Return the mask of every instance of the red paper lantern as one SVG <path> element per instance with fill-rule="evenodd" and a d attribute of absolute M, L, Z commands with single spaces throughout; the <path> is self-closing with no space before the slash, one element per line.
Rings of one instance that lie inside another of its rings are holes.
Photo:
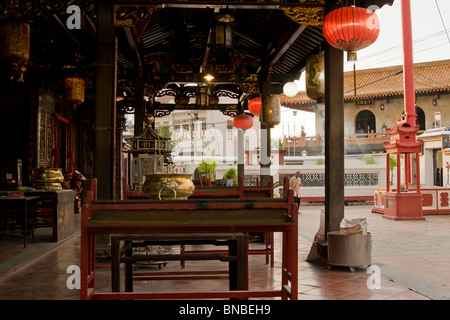
<path fill-rule="evenodd" d="M 376 41 L 379 34 L 380 28 L 379 20 L 375 12 L 369 9 L 356 7 L 352 6 L 353 7 L 345 7 L 334 10 L 328 13 L 324 19 L 323 30 L 324 37 L 330 45 L 336 48 L 347 52 L 347 61 L 357 61 L 357 56 L 356 51 L 369 46 Z"/>
<path fill-rule="evenodd" d="M 244 131 L 252 127 L 253 125 L 253 117 L 247 114 L 240 114 L 236 116 L 235 115 L 233 122 L 233 124 L 236 128 L 244 130 Z"/>
<path fill-rule="evenodd" d="M 249 100 L 248 104 L 248 108 L 251 113 L 256 116 L 259 116 L 261 111 L 261 109 L 262 101 L 260 97 L 258 97 L 250 100 Z"/>

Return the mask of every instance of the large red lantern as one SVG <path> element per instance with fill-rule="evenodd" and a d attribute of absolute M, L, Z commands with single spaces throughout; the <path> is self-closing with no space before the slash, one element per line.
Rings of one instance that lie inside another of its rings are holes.
<path fill-rule="evenodd" d="M 233 124 L 236 128 L 244 130 L 244 131 L 252 127 L 253 125 L 253 117 L 247 114 L 240 114 L 236 116 L 235 115 L 233 122 Z"/>
<path fill-rule="evenodd" d="M 323 28 L 323 33 L 325 38 L 330 45 L 336 48 L 347 52 L 347 61 L 357 61 L 357 56 L 356 51 L 369 46 L 376 41 L 379 34 L 380 27 L 379 20 L 375 12 L 369 9 L 356 7 L 352 6 L 353 7 L 345 7 L 334 10 L 328 13 L 324 19 Z"/>
<path fill-rule="evenodd" d="M 262 101 L 260 97 L 259 97 L 249 100 L 248 105 L 248 109 L 253 115 L 258 116 L 260 115 L 261 109 Z"/>

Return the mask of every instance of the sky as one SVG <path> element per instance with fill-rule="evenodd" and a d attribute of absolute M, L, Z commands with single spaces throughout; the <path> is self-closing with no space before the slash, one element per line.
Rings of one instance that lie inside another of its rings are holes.
<path fill-rule="evenodd" d="M 450 59 L 450 0 L 410 0 L 411 10 L 413 45 L 413 57 L 414 63 Z M 376 11 L 380 22 L 380 32 L 378 38 L 374 44 L 358 52 L 357 70 L 403 65 L 401 6 L 401 0 L 395 0 L 392 6 L 386 5 Z M 314 114 L 306 112 L 298 112 L 296 117 L 291 114 L 293 110 L 282 108 L 282 121 L 286 124 L 275 127 L 272 133 L 272 137 L 281 137 L 282 126 L 286 132 L 286 127 L 293 128 L 293 122 L 297 122 L 296 129 L 304 125 L 308 135 L 315 135 Z M 344 53 L 344 71 L 353 71 L 353 62 L 346 62 L 346 53 Z M 299 90 L 305 91 L 305 82 L 303 74 L 297 83 Z"/>

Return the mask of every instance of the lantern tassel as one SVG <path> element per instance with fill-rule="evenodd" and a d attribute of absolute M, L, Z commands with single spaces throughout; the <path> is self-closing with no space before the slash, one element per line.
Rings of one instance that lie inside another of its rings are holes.
<path fill-rule="evenodd" d="M 353 68 L 354 84 L 354 96 L 356 102 L 357 91 L 356 82 L 356 65 L 357 64 L 353 63 Z"/>
<path fill-rule="evenodd" d="M 348 51 L 347 54 L 347 60 L 348 62 L 352 62 L 357 61 L 357 52 L 355 51 Z"/>

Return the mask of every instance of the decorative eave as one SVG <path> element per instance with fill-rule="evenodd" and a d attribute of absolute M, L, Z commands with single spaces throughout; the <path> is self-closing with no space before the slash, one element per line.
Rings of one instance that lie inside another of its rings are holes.
<path fill-rule="evenodd" d="M 438 141 L 442 140 L 442 137 L 446 136 L 450 136 L 450 128 L 446 127 L 442 127 L 444 128 L 436 128 L 425 131 L 424 133 L 418 136 L 418 140 L 419 139 L 425 142 Z"/>

